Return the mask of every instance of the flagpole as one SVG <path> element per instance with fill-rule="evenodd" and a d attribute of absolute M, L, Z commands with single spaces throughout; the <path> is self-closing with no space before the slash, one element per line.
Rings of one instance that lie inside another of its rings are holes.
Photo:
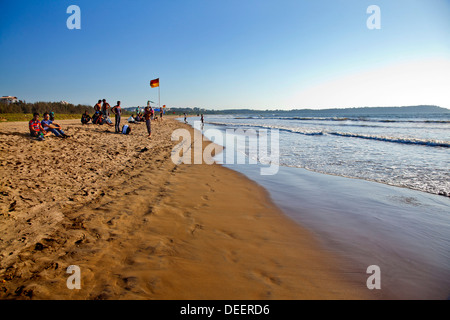
<path fill-rule="evenodd" d="M 160 85 L 158 85 L 158 96 L 159 100 L 158 105 L 159 103 L 159 108 L 161 108 L 160 101 Z"/>

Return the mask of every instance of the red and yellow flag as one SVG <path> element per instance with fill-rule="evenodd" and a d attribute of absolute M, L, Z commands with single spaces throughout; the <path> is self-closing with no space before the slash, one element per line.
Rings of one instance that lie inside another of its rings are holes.
<path fill-rule="evenodd" d="M 159 78 L 155 79 L 150 81 L 150 85 L 152 88 L 159 87 Z"/>

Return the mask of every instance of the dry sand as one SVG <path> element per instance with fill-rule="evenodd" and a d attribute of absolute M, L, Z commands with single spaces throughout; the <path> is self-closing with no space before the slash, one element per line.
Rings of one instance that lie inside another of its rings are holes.
<path fill-rule="evenodd" d="M 63 140 L 50 135 L 45 141 L 36 141 L 28 136 L 27 122 L 0 123 L 0 298 L 7 299 L 360 299 L 373 298 L 363 283 L 355 283 L 338 271 L 335 258 L 320 247 L 312 234 L 290 220 L 272 203 L 265 190 L 243 176 L 219 165 L 175 165 L 171 160 L 171 152 L 177 142 L 171 141 L 171 133 L 177 128 L 193 129 L 168 117 L 161 123 L 153 124 L 152 139 L 147 139 L 145 124 L 131 125 L 131 135 L 114 134 L 114 127 L 88 125 L 83 127 L 78 120 L 58 121 L 71 137 Z M 81 271 L 81 289 L 69 290 L 66 285 L 68 265 L 78 265 Z"/>

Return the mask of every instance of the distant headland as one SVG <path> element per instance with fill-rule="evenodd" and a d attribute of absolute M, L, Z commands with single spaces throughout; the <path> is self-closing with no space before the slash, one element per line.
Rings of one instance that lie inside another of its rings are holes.
<path fill-rule="evenodd" d="M 290 110 L 274 109 L 259 110 L 253 109 L 235 109 L 219 110 L 211 109 L 189 108 L 170 108 L 170 111 L 177 113 L 200 114 L 198 113 L 211 114 L 247 114 L 266 115 L 275 113 L 278 115 L 303 115 L 307 116 L 313 114 L 318 117 L 323 114 L 340 116 L 351 115 L 359 115 L 361 116 L 370 115 L 374 116 L 383 114 L 384 115 L 390 114 L 394 115 L 417 114 L 450 114 L 450 109 L 443 108 L 438 106 L 430 105 L 418 105 L 416 106 L 386 107 L 368 107 L 346 108 L 313 109 L 294 109 Z"/>

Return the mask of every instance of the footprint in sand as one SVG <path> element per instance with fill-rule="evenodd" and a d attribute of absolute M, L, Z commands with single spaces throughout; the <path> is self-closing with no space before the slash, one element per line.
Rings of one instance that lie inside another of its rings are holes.
<path fill-rule="evenodd" d="M 277 285 L 277 286 L 281 285 L 282 282 L 281 281 L 278 277 L 270 275 L 270 274 L 262 270 L 254 270 L 252 273 L 255 277 L 261 280 L 265 283 L 269 285 Z"/>
<path fill-rule="evenodd" d="M 153 278 L 147 283 L 147 287 L 152 294 L 155 294 L 155 292 L 157 288 L 159 283 L 160 283 L 160 279 L 158 278 Z"/>
<path fill-rule="evenodd" d="M 231 232 L 224 230 L 216 230 L 216 232 L 222 235 L 223 235 L 228 238 L 234 239 L 238 239 L 238 237 L 232 232 Z"/>
<path fill-rule="evenodd" d="M 205 183 L 207 184 L 205 185 L 209 187 L 209 191 L 211 192 L 215 192 L 215 190 L 209 183 Z"/>
<path fill-rule="evenodd" d="M 189 218 L 193 215 L 192 214 L 191 212 L 183 212 L 182 216 L 183 214 L 183 217 L 188 218 Z"/>
<path fill-rule="evenodd" d="M 237 253 L 234 251 L 233 250 L 229 251 L 227 250 L 225 253 L 225 258 L 226 260 L 234 263 L 238 263 L 240 260 Z"/>
<path fill-rule="evenodd" d="M 144 214 L 144 216 L 153 215 L 155 214 L 154 209 L 153 205 L 152 207 L 151 205 Z"/>
<path fill-rule="evenodd" d="M 130 276 L 132 277 L 127 277 L 122 279 L 122 282 L 123 280 L 125 286 L 125 290 L 127 290 L 129 291 L 133 289 L 137 286 L 138 282 L 138 278 L 136 277 Z"/>
<path fill-rule="evenodd" d="M 191 234 L 194 235 L 194 233 L 198 230 L 202 230 L 204 229 L 203 225 L 199 224 L 195 224 L 193 227 L 192 229 L 191 227 Z"/>

